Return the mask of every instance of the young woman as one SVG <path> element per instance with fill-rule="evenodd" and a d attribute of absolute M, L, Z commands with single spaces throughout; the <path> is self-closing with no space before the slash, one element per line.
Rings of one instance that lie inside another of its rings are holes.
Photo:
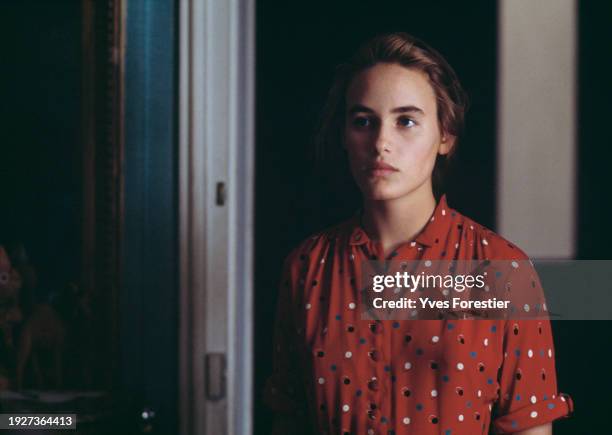
<path fill-rule="evenodd" d="M 491 428 L 498 432 L 537 435 L 552 434 L 551 422 L 572 412 L 571 399 L 557 392 L 551 328 L 547 318 L 536 320 L 427 320 L 373 321 L 360 316 L 359 266 L 370 259 L 386 260 L 391 263 L 412 260 L 511 260 L 514 267 L 528 263 L 525 252 L 448 206 L 445 195 L 437 194 L 446 159 L 455 151 L 467 101 L 454 71 L 436 51 L 417 39 L 401 32 L 377 37 L 363 45 L 351 60 L 339 69 L 325 111 L 319 139 L 323 147 L 345 149 L 353 176 L 363 195 L 363 208 L 350 219 L 306 239 L 286 259 L 281 282 L 275 331 L 274 372 L 266 384 L 265 401 L 277 412 L 274 434 L 487 434 Z M 542 294 L 534 269 L 527 272 L 534 294 Z M 546 310 L 545 304 L 535 304 L 536 309 Z"/>

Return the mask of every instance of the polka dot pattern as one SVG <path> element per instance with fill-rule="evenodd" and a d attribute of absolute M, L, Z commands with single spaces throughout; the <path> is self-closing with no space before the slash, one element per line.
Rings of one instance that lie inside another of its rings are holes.
<path fill-rule="evenodd" d="M 360 225 L 359 214 L 306 240 L 285 259 L 276 314 L 273 375 L 267 380 L 264 395 L 265 403 L 275 411 L 289 414 L 296 427 L 313 429 L 309 433 L 334 434 L 357 434 L 432 435 L 441 433 L 451 435 L 486 433 L 489 425 L 498 432 L 517 432 L 552 421 L 571 412 L 573 406 L 570 397 L 557 393 L 551 329 L 548 320 L 420 320 L 378 321 L 361 319 L 359 285 L 362 262 L 375 258 L 384 258 L 380 245 L 371 240 Z M 418 236 L 389 254 L 387 260 L 399 264 L 413 260 L 431 261 L 443 257 L 509 260 L 509 269 L 520 275 L 529 265 L 522 251 L 496 234 L 450 208 L 443 195 L 430 219 Z M 529 270 L 527 284 L 536 295 L 542 292 L 535 271 Z M 544 309 L 543 299 L 526 305 L 528 310 Z M 316 410 L 316 420 L 309 419 L 309 409 Z M 491 411 L 494 404 L 498 411 L 493 421 Z M 511 290 L 525 283 L 514 283 Z M 527 312 L 519 304 L 518 311 Z"/>

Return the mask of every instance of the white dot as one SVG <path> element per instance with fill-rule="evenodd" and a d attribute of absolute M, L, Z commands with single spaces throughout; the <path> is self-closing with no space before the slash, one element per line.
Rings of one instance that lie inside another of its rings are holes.
<path fill-rule="evenodd" d="M 414 242 L 411 242 L 410 246 L 412 247 L 416 246 L 416 242 L 412 241 Z"/>
<path fill-rule="evenodd" d="M 459 243 L 456 243 L 455 245 L 455 249 L 458 249 L 459 245 Z"/>
<path fill-rule="evenodd" d="M 354 254 L 351 254 L 350 256 L 350 260 L 353 261 L 355 257 L 354 258 Z"/>
<path fill-rule="evenodd" d="M 490 291 L 490 287 L 487 285 L 485 285 L 484 289 L 486 292 Z"/>
<path fill-rule="evenodd" d="M 470 229 L 473 230 L 474 229 L 473 225 L 470 225 Z"/>
<path fill-rule="evenodd" d="M 426 267 L 430 267 L 432 263 L 430 260 L 426 260 L 425 263 L 424 263 Z"/>
<path fill-rule="evenodd" d="M 409 417 L 404 417 L 403 420 L 403 424 L 407 425 L 410 424 L 411 420 Z"/>
<path fill-rule="evenodd" d="M 348 305 L 349 309 L 353 310 L 354 308 L 355 310 L 356 304 L 354 302 L 350 302 Z"/>
<path fill-rule="evenodd" d="M 482 239 L 482 244 L 486 246 L 487 244 L 488 246 L 488 241 L 486 239 Z"/>
<path fill-rule="evenodd" d="M 531 403 L 535 404 L 537 401 L 537 399 L 535 395 L 532 395 L 530 399 Z"/>
<path fill-rule="evenodd" d="M 447 289 L 444 289 L 442 292 L 444 296 L 448 296 L 450 293 L 451 292 Z"/>
<path fill-rule="evenodd" d="M 547 308 L 546 303 L 543 303 L 542 308 L 543 306 L 543 311 L 547 311 Z"/>
<path fill-rule="evenodd" d="M 436 391 L 435 389 L 431 391 L 431 396 L 433 397 L 437 397 L 438 394 L 437 389 Z"/>
<path fill-rule="evenodd" d="M 513 268 L 518 268 L 519 266 L 519 265 L 516 261 L 512 261 L 511 264 Z"/>
<path fill-rule="evenodd" d="M 434 218 L 436 217 L 432 216 L 430 220 L 433 221 L 434 221 Z"/>
<path fill-rule="evenodd" d="M 530 308 L 529 304 L 525 304 L 524 307 L 523 306 L 525 312 L 529 312 Z"/>
<path fill-rule="evenodd" d="M 308 310 L 312 309 L 311 308 L 311 304 L 309 303 L 308 303 L 305 305 L 305 309 Z"/>
<path fill-rule="evenodd" d="M 439 336 L 433 336 L 431 340 L 433 343 L 437 343 L 439 340 Z"/>
<path fill-rule="evenodd" d="M 325 258 L 322 258 L 320 262 L 322 264 L 326 263 L 325 262 Z"/>
<path fill-rule="evenodd" d="M 458 416 L 458 420 L 460 421 L 464 421 L 464 416 L 463 414 L 459 414 Z"/>
<path fill-rule="evenodd" d="M 537 411 L 532 411 L 530 414 L 531 418 L 536 418 L 538 415 Z"/>
<path fill-rule="evenodd" d="M 318 383 L 320 384 L 324 384 L 325 383 L 325 379 L 321 377 L 318 379 Z"/>
<path fill-rule="evenodd" d="M 464 368 L 464 367 L 463 363 L 459 362 L 456 366 L 458 370 L 463 370 Z"/>
<path fill-rule="evenodd" d="M 533 353 L 532 349 L 529 349 L 528 352 L 528 357 L 531 358 L 533 357 Z"/>
<path fill-rule="evenodd" d="M 351 358 L 352 356 L 352 352 L 348 351 L 345 353 L 345 357 L 347 358 Z"/>
<path fill-rule="evenodd" d="M 401 292 L 399 291 L 401 291 L 399 287 L 397 287 L 394 289 L 394 293 L 397 294 Z"/>
<path fill-rule="evenodd" d="M 480 397 L 482 396 L 482 391 L 480 390 L 477 391 L 477 396 Z"/>
<path fill-rule="evenodd" d="M 548 350 L 548 354 L 549 358 L 552 358 L 552 349 L 549 348 Z"/>
<path fill-rule="evenodd" d="M 375 433 L 373 429 L 368 429 L 367 434 L 370 435 L 374 435 Z"/>
<path fill-rule="evenodd" d="M 446 210 L 444 209 L 443 208 L 441 212 L 443 216 L 446 214 Z"/>
<path fill-rule="evenodd" d="M 342 408 L 343 412 L 347 412 L 351 409 L 350 408 L 348 404 L 344 404 Z"/>
<path fill-rule="evenodd" d="M 413 367 L 412 366 L 411 362 L 405 362 L 404 367 L 405 370 L 409 370 Z"/>
<path fill-rule="evenodd" d="M 485 338 L 483 342 L 484 346 L 488 346 L 489 342 L 488 338 Z"/>

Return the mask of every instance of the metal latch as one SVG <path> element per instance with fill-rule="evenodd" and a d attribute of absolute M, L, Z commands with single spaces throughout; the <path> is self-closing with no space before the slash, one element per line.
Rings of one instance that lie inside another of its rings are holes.
<path fill-rule="evenodd" d="M 226 192 L 225 183 L 223 182 L 218 182 L 216 185 L 216 204 L 220 206 L 224 205 L 226 200 Z"/>
<path fill-rule="evenodd" d="M 221 400 L 225 397 L 226 389 L 226 367 L 225 354 L 221 353 L 210 353 L 206 355 L 205 364 L 206 394 L 208 400 L 215 401 Z"/>

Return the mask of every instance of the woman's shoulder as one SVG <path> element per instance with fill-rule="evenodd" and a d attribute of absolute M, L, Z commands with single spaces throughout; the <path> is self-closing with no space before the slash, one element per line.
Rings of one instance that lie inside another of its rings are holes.
<path fill-rule="evenodd" d="M 522 249 L 514 243 L 502 235 L 479 223 L 473 219 L 462 214 L 458 213 L 463 227 L 464 234 L 466 234 L 465 239 L 469 240 L 485 257 L 491 260 L 529 260 L 528 254 Z"/>
<path fill-rule="evenodd" d="M 286 258 L 286 263 L 309 262 L 317 258 L 320 258 L 327 253 L 332 245 L 340 244 L 348 240 L 350 228 L 354 217 L 351 217 L 312 233 L 307 237 L 301 240 L 289 253 Z"/>

